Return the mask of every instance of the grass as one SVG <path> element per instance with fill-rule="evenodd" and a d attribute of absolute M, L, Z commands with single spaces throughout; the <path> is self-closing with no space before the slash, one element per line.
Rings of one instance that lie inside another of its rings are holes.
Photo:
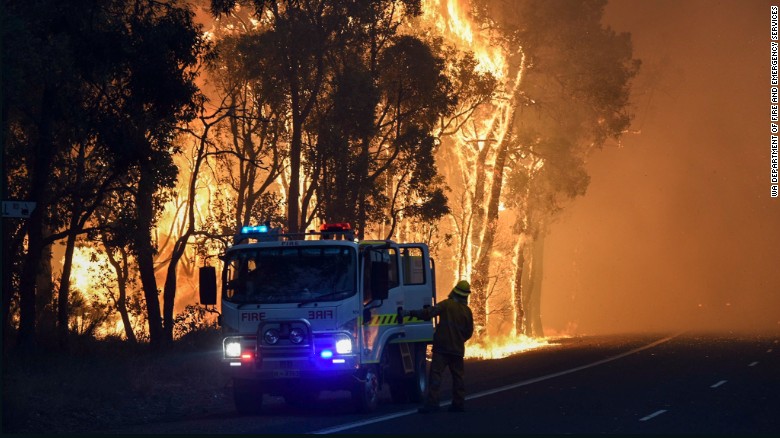
<path fill-rule="evenodd" d="M 154 354 L 144 345 L 135 346 L 114 340 L 77 339 L 71 342 L 73 346 L 67 354 L 43 347 L 31 354 L 6 353 L 3 358 L 2 380 L 3 386 L 2 433 L 72 433 L 119 429 L 125 426 L 195 417 L 232 408 L 230 394 L 227 390 L 228 379 L 222 373 L 220 366 L 220 334 L 214 331 L 195 333 L 179 341 L 162 353 Z"/>

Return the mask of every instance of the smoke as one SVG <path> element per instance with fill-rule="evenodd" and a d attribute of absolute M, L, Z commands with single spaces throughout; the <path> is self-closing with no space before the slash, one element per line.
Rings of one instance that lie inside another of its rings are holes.
<path fill-rule="evenodd" d="M 604 22 L 618 32 L 631 32 L 636 57 L 643 60 L 643 68 L 634 86 L 635 124 L 619 145 L 613 144 L 593 155 L 588 166 L 592 179 L 588 192 L 565 211 L 547 239 L 546 267 L 542 297 L 542 318 L 549 333 L 576 329 L 578 333 L 597 333 L 691 329 L 724 330 L 763 330 L 780 328 L 780 198 L 770 198 L 770 142 L 769 79 L 770 1 L 609 1 Z"/>

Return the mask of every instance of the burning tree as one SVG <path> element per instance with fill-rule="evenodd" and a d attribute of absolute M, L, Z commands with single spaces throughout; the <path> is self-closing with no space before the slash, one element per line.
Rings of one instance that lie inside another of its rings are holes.
<path fill-rule="evenodd" d="M 444 62 L 428 44 L 415 36 L 398 33 L 403 24 L 421 12 L 419 0 L 383 0 L 360 2 L 333 2 L 313 0 L 302 2 L 277 1 L 262 2 L 211 1 L 211 10 L 220 19 L 235 20 L 246 12 L 239 5 L 250 4 L 254 13 L 246 20 L 252 26 L 233 26 L 243 32 L 236 35 L 234 49 L 228 49 L 229 39 L 222 44 L 238 58 L 225 61 L 251 76 L 268 101 L 262 124 L 284 123 L 289 132 L 278 131 L 273 140 L 277 146 L 285 143 L 285 171 L 280 173 L 278 191 L 285 194 L 287 230 L 293 233 L 310 225 L 314 219 L 351 222 L 361 238 L 373 224 L 388 225 L 387 235 L 392 235 L 399 215 L 426 217 L 430 222 L 446 213 L 446 200 L 441 187 L 435 184 L 437 174 L 433 158 L 434 143 L 431 132 L 437 118 L 450 110 L 455 99 L 444 71 Z"/>
<path fill-rule="evenodd" d="M 584 194 L 588 181 L 584 166 L 588 153 L 604 145 L 607 140 L 622 135 L 630 123 L 628 95 L 630 82 L 638 70 L 639 62 L 633 59 L 629 35 L 616 33 L 600 23 L 606 1 L 496 2 L 476 2 L 469 19 L 453 1 L 448 4 L 449 24 L 445 27 L 450 38 L 482 49 L 486 67 L 498 66 L 497 75 L 501 80 L 500 92 L 479 122 L 453 136 L 449 153 L 457 159 L 460 168 L 449 178 L 464 189 L 462 207 L 453 222 L 460 232 L 458 250 L 454 255 L 459 276 L 471 279 L 475 323 L 484 334 L 488 324 L 490 294 L 501 279 L 492 275 L 491 263 L 501 222 L 500 212 L 512 206 L 517 216 L 512 229 L 517 237 L 513 249 L 515 262 L 510 280 L 515 333 L 543 336 L 539 305 L 544 235 L 550 222 L 568 199 Z M 500 53 L 490 52 L 487 47 L 501 49 Z M 525 282 L 535 286 L 523 290 Z"/>
<path fill-rule="evenodd" d="M 438 228 L 453 238 L 451 276 L 470 279 L 477 326 L 485 336 L 491 314 L 498 310 L 511 312 L 513 333 L 543 336 L 539 305 L 545 232 L 560 210 L 587 189 L 587 155 L 623 133 L 630 123 L 628 90 L 640 64 L 633 59 L 630 38 L 601 25 L 605 0 L 539 1 L 374 0 L 370 1 L 280 0 L 202 0 L 216 21 L 205 35 L 194 22 L 192 10 L 175 2 L 136 1 L 90 4 L 87 15 L 44 1 L 41 7 L 9 1 L 4 29 L 6 59 L 17 60 L 5 78 L 17 89 L 4 88 L 4 160 L 10 195 L 39 202 L 31 219 L 4 232 L 4 245 L 20 256 L 15 263 L 4 254 L 3 287 L 4 320 L 7 325 L 13 302 L 12 289 L 20 290 L 20 340 L 29 339 L 34 331 L 36 280 L 48 244 L 66 238 L 68 253 L 59 292 L 60 326 L 67 327 L 69 277 L 67 267 L 78 239 L 89 231 L 108 252 L 120 283 L 116 303 L 127 326 L 128 269 L 137 270 L 144 296 L 152 344 L 173 338 L 178 278 L 194 267 L 194 255 L 185 251 L 193 238 L 225 237 L 241 225 L 268 220 L 284 222 L 288 232 L 302 231 L 317 221 L 351 222 L 361 237 L 433 240 Z M 208 37 L 217 49 L 209 55 L 205 80 L 196 84 L 196 70 Z M 5 29 L 26 28 L 56 29 L 55 37 L 29 30 L 14 33 Z M 166 270 L 161 316 L 157 273 Z"/>
<path fill-rule="evenodd" d="M 109 2 L 60 5 L 56 2 L 6 2 L 4 20 L 12 26 L 4 26 L 4 59 L 14 59 L 10 83 L 4 82 L 4 144 L 13 145 L 4 151 L 18 167 L 9 184 L 17 197 L 37 201 L 37 207 L 25 225 L 26 249 L 17 236 L 10 239 L 21 244 L 13 248 L 23 261 L 17 278 L 20 302 L 19 343 L 31 345 L 35 332 L 36 275 L 47 243 L 67 236 L 71 247 L 75 235 L 84 233 L 91 216 L 108 196 L 106 191 L 127 188 L 136 201 L 133 248 L 139 262 L 141 278 L 148 297 L 150 330 L 153 342 L 158 341 L 160 318 L 154 274 L 151 232 L 156 217 L 160 190 L 176 177 L 175 167 L 170 166 L 170 138 L 178 123 L 190 116 L 187 109 L 196 90 L 189 69 L 196 61 L 199 51 L 199 34 L 188 10 L 172 2 L 163 3 L 139 0 L 131 2 Z M 60 294 L 60 324 L 66 323 L 68 274 L 65 269 Z M 12 280 L 4 279 L 4 285 L 12 285 Z M 13 28 L 20 30 L 18 34 L 10 33 Z"/>

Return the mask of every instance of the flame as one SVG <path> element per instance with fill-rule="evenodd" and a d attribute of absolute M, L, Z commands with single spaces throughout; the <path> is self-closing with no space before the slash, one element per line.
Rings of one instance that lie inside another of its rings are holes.
<path fill-rule="evenodd" d="M 81 293 L 89 306 L 93 302 L 114 304 L 114 298 L 109 297 L 108 287 L 116 292 L 115 280 L 113 280 L 113 270 L 106 255 L 102 250 L 85 246 L 76 246 L 73 253 L 70 280 L 70 289 Z M 96 328 L 94 334 L 96 338 L 103 339 L 108 336 L 122 336 L 124 332 L 124 326 L 119 313 L 114 313 L 109 318 Z M 77 327 L 81 327 L 86 323 L 85 319 L 94 309 L 88 306 L 83 314 L 74 314 Z M 131 324 L 135 325 L 135 316 L 130 313 Z"/>
<path fill-rule="evenodd" d="M 526 65 L 526 57 L 521 47 L 508 48 L 496 43 L 490 26 L 480 28 L 468 14 L 472 4 L 467 0 L 429 0 L 423 2 L 423 19 L 432 22 L 434 27 L 447 43 L 463 50 L 472 52 L 476 61 L 475 72 L 492 74 L 498 81 L 497 97 L 473 116 L 469 124 L 450 137 L 451 146 L 446 150 L 454 157 L 454 168 L 447 177 L 451 182 L 450 187 L 462 187 L 463 193 L 459 215 L 451 215 L 452 225 L 460 241 L 456 247 L 460 249 L 452 255 L 453 266 L 458 278 L 471 280 L 475 263 L 480 250 L 479 244 L 487 227 L 483 222 L 485 217 L 474 217 L 478 210 L 486 211 L 490 188 L 497 173 L 505 171 L 494 167 L 499 146 L 503 144 L 515 116 Z M 485 326 L 480 329 L 481 343 L 471 347 L 473 357 L 501 357 L 531 348 L 544 341 L 508 334 L 494 341 L 486 341 L 489 318 L 485 317 Z M 484 308 L 475 310 L 488 315 L 493 302 L 486 297 Z M 520 55 L 511 75 L 508 59 L 510 55 Z M 511 304 L 516 301 L 510 279 L 508 292 Z M 497 249 L 492 249 L 494 259 L 504 257 Z M 477 193 L 477 177 L 484 177 L 481 188 Z M 499 213 L 507 209 L 502 202 L 499 206 Z M 512 257 L 511 263 L 516 263 L 516 258 Z"/>
<path fill-rule="evenodd" d="M 91 267 L 95 264 L 91 258 L 91 252 L 87 247 L 76 246 L 73 253 L 70 280 L 70 287 L 77 290 L 86 295 L 91 290 L 95 287 L 94 280 L 94 268 Z"/>
<path fill-rule="evenodd" d="M 507 357 L 527 351 L 548 347 L 552 345 L 548 342 L 547 338 L 533 338 L 522 335 L 507 335 L 494 340 L 488 339 L 481 343 L 467 343 L 466 348 L 466 358 L 489 359 L 497 359 Z"/>
<path fill-rule="evenodd" d="M 481 32 L 475 32 L 472 28 L 471 21 L 466 11 L 470 8 L 469 0 L 464 0 L 464 6 L 457 0 L 446 0 L 446 5 L 442 4 L 444 0 L 423 0 L 423 21 L 432 24 L 436 29 L 446 40 L 460 48 L 472 51 L 478 63 L 476 69 L 479 73 L 490 73 L 500 80 L 507 76 L 508 64 L 501 48 L 491 44 L 489 35 L 485 35 Z"/>
<path fill-rule="evenodd" d="M 449 15 L 447 23 L 448 24 L 447 28 L 454 34 L 458 36 L 462 41 L 467 42 L 470 46 L 473 42 L 473 35 L 470 24 L 465 17 L 462 17 L 462 13 L 460 5 L 457 1 L 449 0 L 447 6 L 447 11 Z"/>
<path fill-rule="evenodd" d="M 414 32 L 423 32 L 428 29 L 449 44 L 462 50 L 472 52 L 476 61 L 475 72 L 492 74 L 500 82 L 499 91 L 501 97 L 493 101 L 469 122 L 468 129 L 462 129 L 450 137 L 448 151 L 454 156 L 453 169 L 447 179 L 460 179 L 454 186 L 463 186 L 467 197 L 472 196 L 463 205 L 463 217 L 471 217 L 471 202 L 474 195 L 476 158 L 481 151 L 487 151 L 485 188 L 490 187 L 494 171 L 495 150 L 507 133 L 510 120 L 514 115 L 513 101 L 523 78 L 525 64 L 524 55 L 518 66 L 513 64 L 511 76 L 507 49 L 493 41 L 489 29 L 480 28 L 469 16 L 470 0 L 423 0 L 422 28 L 415 28 Z M 184 208 L 186 202 L 188 178 L 180 178 L 175 197 L 169 203 L 157 226 L 157 235 L 160 252 L 157 262 L 162 264 L 158 272 L 158 285 L 164 284 L 166 260 L 170 253 L 170 245 L 182 232 L 186 224 Z M 503 357 L 548 345 L 547 339 L 508 334 L 492 339 L 486 337 L 467 346 L 467 357 L 489 359 Z M 222 191 L 227 198 L 232 197 L 229 190 L 225 191 L 218 180 L 205 171 L 201 171 L 196 198 L 197 220 L 202 220 L 211 209 L 214 192 Z M 470 279 L 477 249 L 468 230 L 459 235 L 466 250 L 453 273 L 459 278 Z M 219 38 L 221 32 L 239 32 L 262 25 L 262 21 L 249 17 L 249 25 L 237 26 L 228 22 L 219 33 L 213 27 L 204 33 L 205 38 Z M 189 175 L 193 157 L 183 154 L 175 157 L 182 176 Z M 85 284 L 73 285 L 84 292 L 95 286 L 88 284 L 90 275 L 78 274 L 74 263 L 74 279 Z M 287 199 L 286 184 L 291 176 L 287 166 L 277 187 L 285 203 Z M 186 293 L 195 294 L 194 288 L 176 297 L 176 312 L 186 303 Z M 306 187 L 306 174 L 302 172 L 300 186 Z M 237 5 L 235 15 L 245 15 Z M 185 145 L 185 150 L 192 149 L 192 145 Z M 189 248 L 187 257 L 194 257 Z M 537 162 L 535 166 L 542 166 L 544 162 Z M 506 208 L 501 203 L 500 212 Z"/>

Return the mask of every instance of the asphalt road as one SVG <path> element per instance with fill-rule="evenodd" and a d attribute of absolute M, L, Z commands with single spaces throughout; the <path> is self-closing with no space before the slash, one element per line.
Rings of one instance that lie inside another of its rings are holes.
<path fill-rule="evenodd" d="M 445 410 L 451 397 L 448 389 L 442 393 L 443 407 L 439 413 L 422 415 L 416 412 L 416 405 L 392 403 L 385 392 L 378 412 L 370 415 L 353 414 L 348 392 L 325 392 L 307 408 L 288 407 L 280 398 L 266 396 L 263 414 L 242 417 L 232 411 L 197 420 L 147 425 L 115 432 L 125 433 L 294 434 L 385 434 L 404 435 L 437 434 L 514 435 L 537 434 L 641 434 L 780 435 L 780 334 L 722 334 L 668 333 L 568 338 L 553 341 L 549 347 L 498 360 L 469 360 L 466 364 L 467 400 L 465 413 L 450 413 Z M 449 389 L 450 381 L 446 377 L 444 387 Z"/>

